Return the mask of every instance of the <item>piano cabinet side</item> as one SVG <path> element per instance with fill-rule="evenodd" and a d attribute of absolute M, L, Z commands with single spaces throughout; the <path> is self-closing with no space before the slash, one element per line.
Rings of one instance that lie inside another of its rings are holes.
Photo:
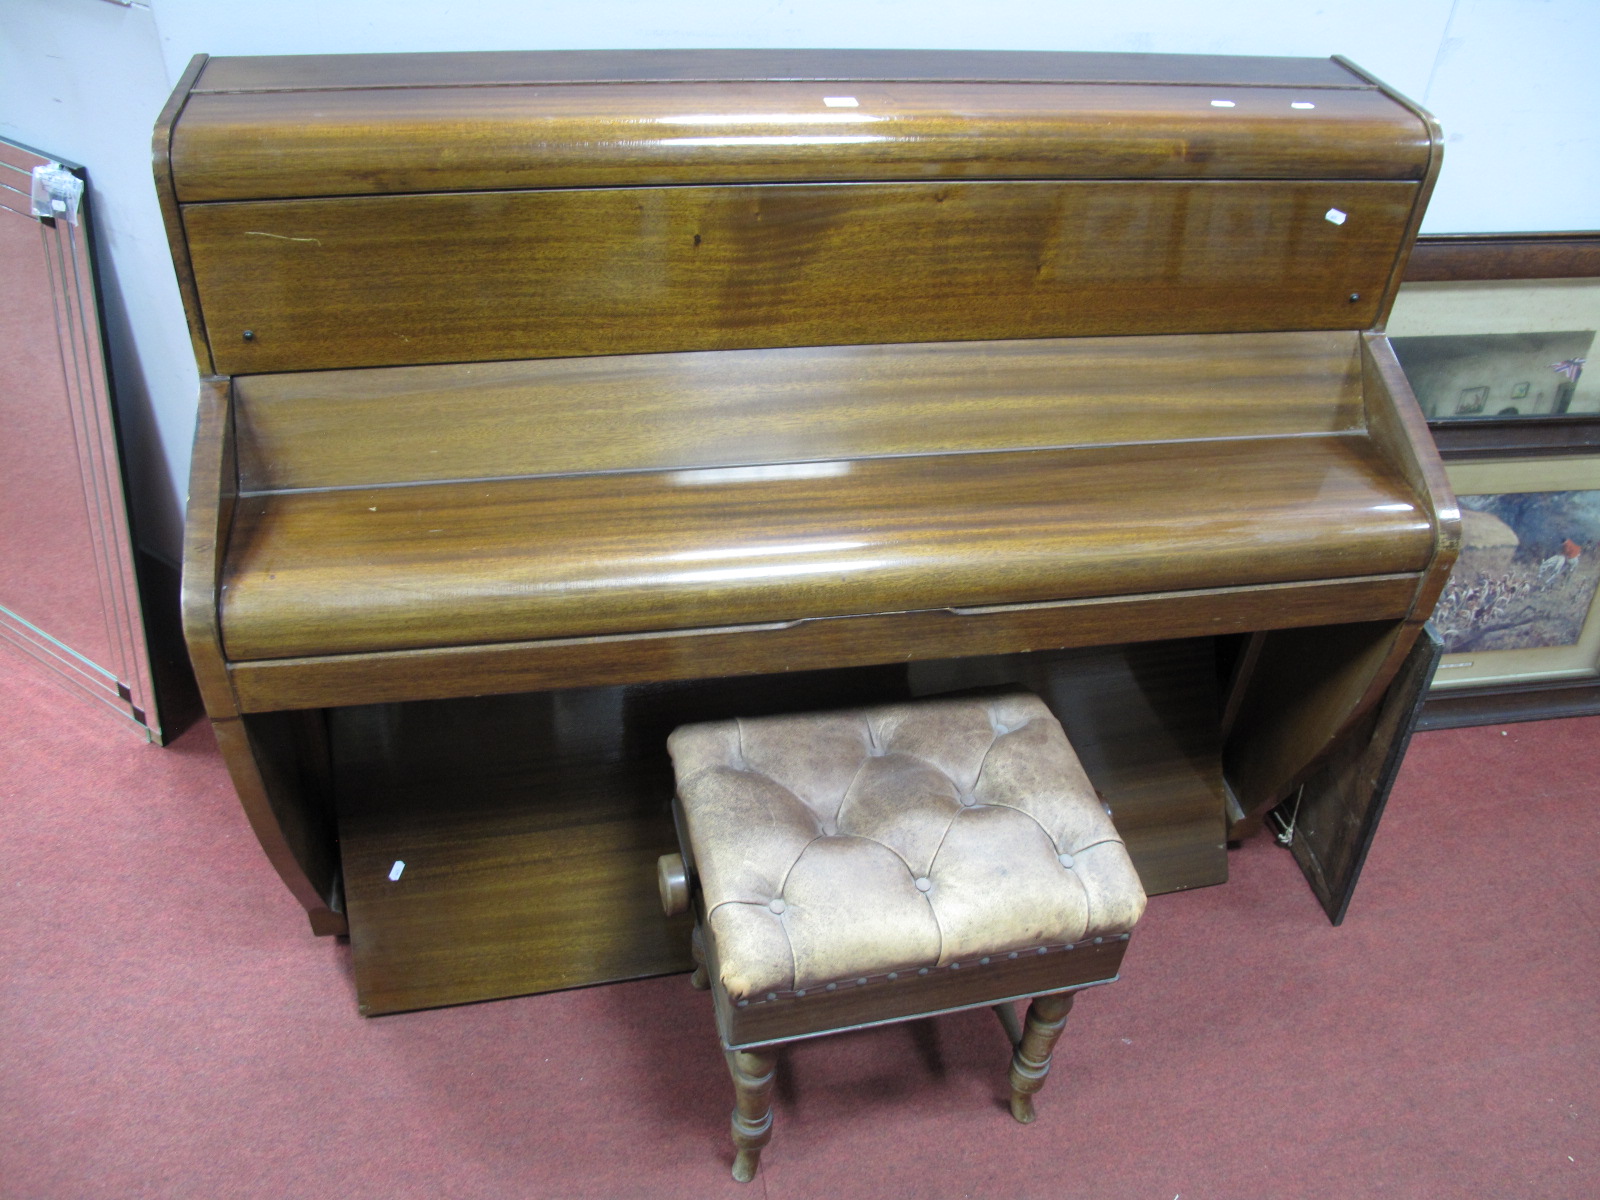
<path fill-rule="evenodd" d="M 1230 793 L 1230 838 L 1237 840 L 1256 831 L 1266 812 L 1307 779 L 1345 741 L 1385 695 L 1411 652 L 1460 552 L 1461 526 L 1459 507 L 1414 396 L 1386 336 L 1369 332 L 1360 339 L 1364 414 L 1368 436 L 1383 457 L 1414 492 L 1434 526 L 1434 554 L 1419 579 L 1409 612 L 1400 621 L 1359 623 L 1317 628 L 1275 630 L 1255 634 L 1240 659 L 1247 667 L 1238 674 L 1226 706 L 1230 715 L 1223 760 Z"/>
<path fill-rule="evenodd" d="M 292 895 L 306 910 L 314 933 L 324 935 L 348 932 L 339 900 L 339 874 L 322 711 L 244 715 L 240 711 L 221 644 L 218 617 L 218 588 L 238 490 L 237 453 L 230 379 L 209 376 L 202 381 L 186 516 L 181 608 L 186 641 L 206 710 L 243 810 L 262 849 Z"/>

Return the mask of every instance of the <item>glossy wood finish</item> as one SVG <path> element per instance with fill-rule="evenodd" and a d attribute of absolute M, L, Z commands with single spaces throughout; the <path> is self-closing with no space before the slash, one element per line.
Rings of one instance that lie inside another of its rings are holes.
<path fill-rule="evenodd" d="M 216 372 L 211 357 L 185 236 L 171 160 L 174 126 L 191 98 L 191 92 L 207 61 L 206 54 L 193 56 L 158 118 L 152 138 L 152 165 L 158 200 L 184 308 L 192 348 L 200 375 L 209 376 Z"/>
<path fill-rule="evenodd" d="M 1234 841 L 1258 828 L 1263 814 L 1304 780 L 1350 726 L 1383 691 L 1416 635 L 1416 629 L 1389 620 L 1313 628 L 1268 631 L 1224 754 L 1224 770 L 1245 820 L 1229 828 Z"/>
<path fill-rule="evenodd" d="M 238 490 L 238 464 L 230 382 L 226 380 L 211 378 L 202 380 L 191 463 L 186 516 L 181 591 L 181 606 L 184 632 L 196 678 L 208 715 L 216 719 L 231 718 L 238 713 L 221 644 L 217 607 L 224 558 Z"/>
<path fill-rule="evenodd" d="M 339 868 L 327 787 L 316 766 L 326 757 L 305 720 L 279 715 L 242 719 L 220 642 L 216 607 L 225 548 L 236 498 L 238 470 L 229 381 L 210 377 L 202 380 L 186 522 L 180 608 L 195 678 L 231 778 L 253 832 L 287 888 L 305 908 L 315 932 L 329 934 L 347 932 L 338 901 Z"/>
<path fill-rule="evenodd" d="M 688 81 L 857 80 L 1147 83 L 1152 84 L 1226 84 L 1295 87 L 1359 88 L 1367 82 L 1331 58 L 962 50 L 782 49 L 706 49 L 419 53 L 371 55 L 240 56 L 212 59 L 195 89 L 200 92 L 409 87 L 466 87 L 569 82 L 667 83 Z"/>
<path fill-rule="evenodd" d="M 848 461 L 808 466 L 562 477 L 249 496 L 238 501 L 221 599 L 223 646 L 234 661 L 700 627 L 712 612 L 720 623 L 745 624 L 878 612 L 1080 598 L 1341 577 L 1353 561 L 1373 575 L 1420 571 L 1433 557 L 1432 520 L 1386 475 L 1363 437 L 1335 436 Z"/>
<path fill-rule="evenodd" d="M 363 1011 L 373 1015 L 690 968 L 688 920 L 663 918 L 656 886 L 655 860 L 676 846 L 668 802 L 673 790 L 665 737 L 679 722 L 906 699 L 914 690 L 903 666 L 614 689 L 582 689 L 454 702 L 348 708 L 330 712 L 330 734 L 356 983 Z M 1148 892 L 1219 882 L 1225 875 L 1215 740 L 1206 738 L 1207 705 L 1215 706 L 1207 641 L 1139 647 L 1131 660 L 1118 648 L 1058 656 L 1046 663 L 992 662 L 985 675 L 1040 678 L 1071 723 L 1092 709 L 1102 742 L 1084 765 L 1113 807 Z M 943 677 L 965 687 L 974 665 L 950 664 Z M 1209 828 L 1183 830 L 1195 807 L 1209 811 Z M 406 864 L 396 882 L 389 879 L 397 860 Z"/>
<path fill-rule="evenodd" d="M 1014 1051 L 1009 1076 L 1012 1092 L 1009 1107 L 1014 1118 L 1021 1123 L 1031 1123 L 1036 1119 L 1033 1097 L 1042 1088 L 1050 1068 L 1052 1056 L 1074 1002 L 1074 994 L 1069 992 L 1041 996 L 1034 999 L 1030 1005 L 1023 1034 Z"/>
<path fill-rule="evenodd" d="M 1289 846 L 1333 925 L 1342 923 L 1438 663 L 1443 645 L 1430 626 L 1416 641 L 1382 701 L 1368 712 L 1322 766 L 1275 814 L 1293 831 Z"/>
<path fill-rule="evenodd" d="M 810 619 L 756 626 L 703 628 L 695 630 L 356 655 L 333 655 L 230 664 L 230 676 L 244 712 L 511 693 L 565 686 L 591 686 L 774 673 L 943 657 L 950 653 L 999 654 L 1169 638 L 1237 634 L 1253 630 L 1321 625 L 1352 620 L 1398 619 L 1414 601 L 1419 577 L 1405 574 L 1307 583 L 1240 587 L 1038 604 Z"/>
<path fill-rule="evenodd" d="M 274 714 L 245 718 L 212 718 L 213 731 L 234 787 L 255 837 L 285 886 L 305 910 L 314 932 L 322 936 L 349 932 L 340 901 L 340 866 L 328 791 L 320 774 L 325 753 L 309 721 L 320 721 L 320 714 Z"/>
<path fill-rule="evenodd" d="M 1169 182 L 932 182 L 552 190 L 336 198 L 185 206 L 184 226 L 218 370 L 233 374 L 415 363 L 781 346 L 1126 334 L 1364 328 L 1376 317 L 1417 195 L 1417 184 L 1355 181 Z M 1324 219 L 1333 208 L 1349 214 L 1343 225 Z"/>
<path fill-rule="evenodd" d="M 1064 339 L 822 347 L 583 358 L 248 376 L 235 381 L 235 416 L 240 436 L 239 488 L 250 492 L 596 471 L 663 470 L 950 452 L 1352 432 L 1364 427 L 1360 339 L 1352 332 Z"/>
<path fill-rule="evenodd" d="M 1347 66 L 1325 61 L 1047 55 L 772 51 L 208 60 L 187 99 L 170 106 L 169 229 L 195 267 L 186 307 L 223 373 L 204 401 L 191 514 L 188 620 L 225 754 L 263 845 L 320 930 L 339 929 L 341 862 L 365 1011 L 394 1011 L 685 968 L 682 934 L 659 915 L 652 867 L 670 849 L 664 734 L 685 719 L 818 708 L 1015 678 L 1047 694 L 1124 831 L 1148 891 L 1200 886 L 1225 878 L 1223 772 L 1259 802 L 1305 772 L 1382 691 L 1450 547 L 1431 455 L 1368 328 L 1383 318 L 1438 157 L 1428 118 Z M 1260 634 L 1233 696 L 1225 754 L 1217 639 Z"/>
<path fill-rule="evenodd" d="M 1417 576 L 1418 590 L 1401 625 L 1362 624 L 1359 615 L 1350 612 L 1326 638 L 1309 637 L 1304 629 L 1266 632 L 1256 649 L 1251 671 L 1229 703 L 1237 723 L 1231 728 L 1224 762 L 1242 818 L 1230 830 L 1235 839 L 1255 829 L 1265 811 L 1299 785 L 1344 737 L 1349 726 L 1379 701 L 1402 665 L 1444 585 L 1460 547 L 1460 515 L 1456 499 L 1426 432 L 1426 423 L 1387 340 L 1377 333 L 1362 336 L 1363 391 L 1367 426 L 1376 448 L 1409 485 L 1432 524 L 1430 560 Z"/>
<path fill-rule="evenodd" d="M 776 1073 L 776 1055 L 770 1052 L 728 1050 L 725 1056 L 735 1085 L 736 1100 L 731 1119 L 731 1135 L 737 1151 L 731 1174 L 736 1181 L 746 1183 L 753 1179 L 757 1171 L 761 1151 L 771 1138 L 772 1126 L 771 1097 Z"/>
<path fill-rule="evenodd" d="M 1461 544 L 1461 518 L 1459 504 L 1437 453 L 1432 450 L 1427 424 L 1388 338 L 1369 333 L 1362 338 L 1363 393 L 1366 403 L 1366 423 L 1376 443 L 1395 465 L 1429 513 L 1434 526 L 1434 554 L 1424 574 L 1412 615 L 1414 623 L 1425 620 L 1432 612 L 1447 581 Z"/>
<path fill-rule="evenodd" d="M 624 757 L 615 737 L 620 696 L 562 693 L 506 702 L 342 710 L 332 714 L 341 847 L 356 985 L 362 1012 L 373 1015 L 688 969 L 689 920 L 663 918 L 655 888 L 654 861 L 673 845 L 670 768 L 664 757 Z"/>
<path fill-rule="evenodd" d="M 1425 125 L 1378 91 L 1228 87 L 1229 108 L 1215 107 L 1218 87 L 1168 85 L 851 82 L 848 107 L 823 103 L 838 88 L 809 83 L 702 82 L 664 85 L 592 84 L 462 88 L 445 97 L 433 88 L 200 94 L 191 97 L 173 153 L 183 202 L 528 188 L 946 178 L 951 179 L 1422 179 L 1430 147 Z M 850 148 L 848 175 L 841 175 L 839 150 Z"/>
<path fill-rule="evenodd" d="M 1424 132 L 1421 142 L 1426 148 L 1425 165 L 1420 173 L 1421 185 L 1404 234 L 1400 251 L 1395 260 L 1374 325 L 1380 331 L 1386 324 L 1405 274 L 1410 254 L 1420 230 L 1424 214 L 1442 165 L 1443 135 L 1438 122 L 1428 111 L 1342 57 L 1336 55 L 1334 61 L 1377 88 L 1390 100 L 1413 116 Z"/>

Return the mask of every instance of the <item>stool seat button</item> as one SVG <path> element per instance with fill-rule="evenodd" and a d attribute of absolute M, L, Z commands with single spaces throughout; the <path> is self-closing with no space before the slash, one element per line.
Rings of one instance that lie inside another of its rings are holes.
<path fill-rule="evenodd" d="M 1013 960 L 1018 958 L 1018 951 L 1013 951 L 1008 954 L 1008 958 Z"/>
<path fill-rule="evenodd" d="M 786 903 L 780 898 L 774 898 L 768 905 L 769 910 L 775 914 L 782 914 L 786 909 Z"/>
<path fill-rule="evenodd" d="M 1104 937 L 1096 937 L 1094 940 L 1094 944 L 1098 945 L 1104 942 Z"/>
<path fill-rule="evenodd" d="M 915 881 L 915 885 L 918 890 L 925 893 L 931 889 L 931 880 L 926 877 L 918 877 Z"/>
<path fill-rule="evenodd" d="M 766 998 L 769 1001 L 773 1001 L 777 999 L 777 993 L 768 991 Z"/>
<path fill-rule="evenodd" d="M 856 980 L 857 986 L 864 986 L 868 983 L 868 979 L 865 977 L 861 977 Z"/>
<path fill-rule="evenodd" d="M 898 972 L 891 971 L 886 976 L 887 980 L 894 981 L 898 979 Z"/>
<path fill-rule="evenodd" d="M 918 970 L 918 976 L 926 976 L 929 972 L 929 968 L 925 967 Z"/>
<path fill-rule="evenodd" d="M 797 989 L 794 994 L 798 998 L 806 996 L 806 989 Z"/>
<path fill-rule="evenodd" d="M 1069 869 L 1073 867 L 1074 863 L 1074 857 L 1070 854 L 1062 854 L 1058 856 L 1058 860 L 1062 866 Z"/>
<path fill-rule="evenodd" d="M 964 807 L 975 807 L 978 803 L 977 799 L 970 793 L 963 793 L 960 797 L 960 804 Z"/>
<path fill-rule="evenodd" d="M 825 990 L 829 992 L 837 991 L 837 983 L 827 983 Z"/>
<path fill-rule="evenodd" d="M 957 970 L 961 969 L 961 962 L 953 962 L 949 965 L 951 970 Z"/>
<path fill-rule="evenodd" d="M 737 1007 L 742 1008 L 747 1007 L 749 1003 L 748 999 L 742 999 L 737 1002 Z"/>
<path fill-rule="evenodd" d="M 980 959 L 980 965 L 989 965 L 991 960 L 989 956 L 985 956 Z"/>

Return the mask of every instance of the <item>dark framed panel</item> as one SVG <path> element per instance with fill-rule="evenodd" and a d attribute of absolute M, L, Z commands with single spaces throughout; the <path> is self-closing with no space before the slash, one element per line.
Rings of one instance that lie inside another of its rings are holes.
<path fill-rule="evenodd" d="M 1484 303 L 1503 308 L 1509 333 L 1470 336 L 1411 337 L 1403 317 L 1392 330 L 1400 356 L 1429 415 L 1429 428 L 1447 465 L 1515 460 L 1579 460 L 1600 454 L 1600 411 L 1594 411 L 1592 394 L 1571 404 L 1592 346 L 1598 342 L 1592 299 L 1600 296 L 1600 230 L 1540 233 L 1436 235 L 1419 238 L 1405 274 L 1406 284 L 1483 284 Z M 1448 683 L 1460 654 L 1448 658 L 1425 704 L 1418 728 L 1430 729 L 1600 713 L 1600 672 L 1583 679 L 1539 673 L 1456 686 Z M 1517 323 L 1517 307 L 1524 286 L 1549 289 L 1553 310 Z M 1452 352 L 1462 361 L 1471 354 L 1484 369 L 1482 382 L 1449 371 Z M 1524 363 L 1497 383 L 1491 360 L 1497 353 L 1506 364 Z M 1522 398 L 1554 382 L 1550 397 L 1535 406 Z M 1581 301 L 1564 320 L 1560 304 L 1572 300 Z M 1530 323 L 1552 331 L 1546 335 L 1525 332 Z M 1448 396 L 1427 395 L 1442 381 Z M 1531 387 L 1510 377 L 1519 374 L 1534 380 Z M 1600 556 L 1600 546 L 1583 548 Z"/>

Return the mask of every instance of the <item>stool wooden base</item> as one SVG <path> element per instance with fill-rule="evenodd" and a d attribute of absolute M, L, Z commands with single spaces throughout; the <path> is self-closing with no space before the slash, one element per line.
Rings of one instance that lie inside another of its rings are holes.
<path fill-rule="evenodd" d="M 694 988 L 711 991 L 736 1099 L 730 1122 L 735 1154 L 732 1176 L 743 1183 L 753 1179 L 772 1133 L 771 1101 L 779 1045 L 819 1036 L 988 1006 L 996 1012 L 1014 1049 L 1009 1068 L 1010 1110 L 1017 1122 L 1032 1123 L 1036 1116 L 1033 1098 L 1045 1084 L 1056 1048 L 1078 990 L 1114 981 L 1130 937 L 1124 934 L 1092 939 L 1082 944 L 987 956 L 971 963 L 904 973 L 903 979 L 878 978 L 778 997 L 755 1004 L 732 1002 L 721 984 L 713 952 L 697 920 L 691 943 L 695 966 L 691 981 Z M 659 867 L 664 880 L 685 874 L 681 855 L 664 856 Z M 681 896 L 686 907 L 692 902 L 688 890 L 663 888 L 663 898 Z M 1024 1021 L 1019 1021 L 1014 1005 L 1021 1000 L 1031 1001 Z"/>

